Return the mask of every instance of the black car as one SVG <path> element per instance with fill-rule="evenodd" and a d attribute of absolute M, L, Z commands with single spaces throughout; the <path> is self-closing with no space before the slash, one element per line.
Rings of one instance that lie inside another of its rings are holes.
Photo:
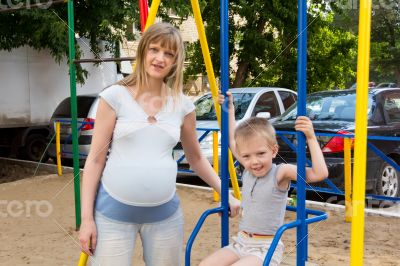
<path fill-rule="evenodd" d="M 314 93 L 307 96 L 307 115 L 312 121 L 329 170 L 329 178 L 338 188 L 343 189 L 344 181 L 343 138 L 339 136 L 326 136 L 330 134 L 354 134 L 355 126 L 355 114 L 356 90 L 337 90 Z M 393 137 L 400 136 L 400 88 L 380 89 L 369 89 L 368 100 L 368 136 L 376 136 Z M 392 197 L 400 197 L 400 173 L 391 165 L 382 159 L 369 147 L 367 153 L 366 189 L 369 193 Z M 373 145 L 398 165 L 400 164 L 400 141 L 393 139 L 389 141 L 383 140 L 369 139 L 368 143 Z M 296 144 L 296 135 L 286 133 L 280 138 L 278 133 L 279 154 L 276 159 L 276 163 L 285 162 L 296 163 L 296 152 L 291 149 L 283 139 L 287 138 Z M 293 131 L 297 112 L 297 106 L 293 104 L 274 124 L 277 131 Z M 328 187 L 326 183 L 321 183 L 316 186 Z M 318 133 L 330 133 L 319 137 Z"/>

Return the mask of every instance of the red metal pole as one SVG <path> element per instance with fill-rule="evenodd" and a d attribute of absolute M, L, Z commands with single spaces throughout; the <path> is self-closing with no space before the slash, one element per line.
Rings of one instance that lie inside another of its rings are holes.
<path fill-rule="evenodd" d="M 139 0 L 140 15 L 141 31 L 144 32 L 145 27 L 148 16 L 148 1 L 146 0 Z"/>

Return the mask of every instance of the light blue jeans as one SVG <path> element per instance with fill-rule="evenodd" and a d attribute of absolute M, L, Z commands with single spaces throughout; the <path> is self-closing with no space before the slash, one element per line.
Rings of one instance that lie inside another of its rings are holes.
<path fill-rule="evenodd" d="M 183 242 L 183 215 L 180 207 L 172 216 L 162 221 L 153 223 L 139 224 L 119 222 L 109 219 L 97 212 L 95 214 L 95 220 L 97 228 L 97 244 L 94 254 L 90 260 L 92 266 L 126 266 L 131 265 L 133 253 L 135 246 L 135 241 L 138 234 L 140 235 L 143 247 L 143 255 L 146 266 L 177 266 L 181 265 Z"/>

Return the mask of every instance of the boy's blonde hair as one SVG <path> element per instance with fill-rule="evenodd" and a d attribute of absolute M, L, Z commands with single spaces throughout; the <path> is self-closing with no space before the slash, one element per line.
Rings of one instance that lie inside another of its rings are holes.
<path fill-rule="evenodd" d="M 139 91 L 147 84 L 147 74 L 145 68 L 145 60 L 150 44 L 160 42 L 161 46 L 174 51 L 175 55 L 175 62 L 172 67 L 170 73 L 165 77 L 164 81 L 171 89 L 171 93 L 175 102 L 178 98 L 178 97 L 182 91 L 183 83 L 183 74 L 182 72 L 185 58 L 183 41 L 179 32 L 175 27 L 167 23 L 156 23 L 149 27 L 144 33 L 141 39 L 140 39 L 136 54 L 136 64 L 134 72 L 117 83 L 120 85 L 127 86 L 136 85 Z"/>
<path fill-rule="evenodd" d="M 276 133 L 274 127 L 270 124 L 268 120 L 264 118 L 252 117 L 245 120 L 239 124 L 236 128 L 234 136 L 236 143 L 245 141 L 254 136 L 258 136 L 266 139 L 268 144 L 271 148 L 277 145 Z"/>

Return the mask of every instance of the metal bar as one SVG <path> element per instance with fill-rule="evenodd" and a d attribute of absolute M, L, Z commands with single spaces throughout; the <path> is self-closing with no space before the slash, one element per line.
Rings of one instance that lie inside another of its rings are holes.
<path fill-rule="evenodd" d="M 111 58 L 87 59 L 79 59 L 73 60 L 74 65 L 75 64 L 86 63 L 96 63 L 111 62 L 115 62 L 130 61 L 134 61 L 137 59 L 134 57 L 123 57 L 121 58 Z"/>
<path fill-rule="evenodd" d="M 213 131 L 212 133 L 213 137 L 213 168 L 216 174 L 219 175 L 219 161 L 218 142 L 218 133 L 217 131 Z M 213 191 L 213 198 L 215 202 L 219 202 L 220 200 L 219 194 L 214 190 Z"/>
<path fill-rule="evenodd" d="M 306 219 L 306 223 L 307 225 L 313 223 L 318 222 L 324 220 L 326 220 L 328 217 L 326 213 L 324 213 L 324 214 L 309 218 Z"/>
<path fill-rule="evenodd" d="M 139 4 L 140 16 L 141 29 L 142 33 L 145 31 L 147 18 L 148 18 L 148 4 L 147 0 L 139 0 Z"/>
<path fill-rule="evenodd" d="M 207 216 L 214 213 L 223 212 L 224 209 L 221 205 L 221 207 L 210 209 L 204 212 L 197 223 L 190 236 L 187 242 L 185 254 L 185 266 L 190 266 L 190 261 L 191 251 L 193 243 Z"/>
<path fill-rule="evenodd" d="M 217 101 L 218 93 L 218 89 L 211 59 L 210 53 L 206 36 L 202 17 L 198 0 L 191 0 L 192 9 L 198 33 L 204 61 L 206 69 L 208 80 L 210 85 L 210 89 L 213 100 L 214 105 L 217 118 L 218 124 L 221 125 L 221 108 Z M 232 156 L 228 156 L 228 167 L 230 175 L 234 178 L 230 180 L 233 184 L 235 197 L 239 199 L 241 198 L 239 190 L 234 187 L 238 187 L 235 169 L 233 161 L 229 161 Z M 220 4 L 223 5 L 223 3 Z"/>
<path fill-rule="evenodd" d="M 75 43 L 74 20 L 74 11 L 73 0 L 69 0 L 68 3 L 68 26 L 69 52 L 70 86 L 71 108 L 71 114 L 72 122 L 71 120 L 72 134 L 73 151 L 74 179 L 74 185 L 75 205 L 76 227 L 77 231 L 79 229 L 81 222 L 80 182 L 79 155 L 78 141 L 77 130 L 77 105 L 76 82 L 76 68 L 72 61 L 75 59 Z"/>
<path fill-rule="evenodd" d="M 269 248 L 263 263 L 264 266 L 268 266 L 272 258 L 273 254 L 280 239 L 285 231 L 292 228 L 301 226 L 302 221 L 301 220 L 297 220 L 286 224 L 282 225 L 278 230 L 275 235 L 273 240 Z M 305 219 L 305 223 L 308 224 L 321 221 L 327 219 L 327 214 L 324 212 L 316 210 L 306 209 L 306 214 L 309 214 L 316 215 L 316 217 L 309 218 Z M 293 206 L 287 206 L 286 209 L 292 211 L 297 211 L 297 208 Z"/>
<path fill-rule="evenodd" d="M 355 141 L 354 161 L 353 210 L 353 219 L 351 229 L 350 265 L 363 265 L 364 245 L 364 226 L 365 190 L 367 142 L 367 120 L 368 96 L 369 69 L 370 51 L 370 34 L 371 22 L 372 0 L 361 0 L 360 4 L 358 50 L 356 98 Z"/>
<path fill-rule="evenodd" d="M 384 161 L 386 162 L 393 167 L 398 171 L 400 172 L 400 167 L 397 163 L 393 161 L 393 159 L 387 156 L 381 151 L 372 144 L 371 143 L 367 143 L 367 146 L 376 154 Z"/>
<path fill-rule="evenodd" d="M 305 159 L 306 155 L 305 144 L 305 138 L 303 133 L 299 132 L 297 134 L 298 141 L 297 150 L 297 219 L 300 223 L 297 228 L 297 266 L 304 266 L 307 259 L 308 237 L 306 221 L 305 203 L 306 198 L 305 191 Z M 299 116 L 306 115 L 306 99 L 307 57 L 307 0 L 298 0 L 298 50 L 297 73 L 298 98 L 297 113 Z"/>
<path fill-rule="evenodd" d="M 62 176 L 62 172 L 61 157 L 61 153 L 60 136 L 60 122 L 55 122 L 56 144 L 56 154 L 57 170 L 58 176 Z"/>
<path fill-rule="evenodd" d="M 146 23 L 145 30 L 149 27 L 154 24 L 157 12 L 160 4 L 160 0 L 153 0 L 151 4 L 150 10 L 148 15 Z"/>
<path fill-rule="evenodd" d="M 351 165 L 351 140 L 345 137 L 344 142 L 344 166 L 345 188 L 345 221 L 347 222 L 351 222 L 352 220 L 352 210 L 351 212 L 352 204 L 351 198 L 352 190 L 352 186 Z"/>
<path fill-rule="evenodd" d="M 266 256 L 263 263 L 263 266 L 268 266 L 270 261 L 271 261 L 272 257 L 278 243 L 283 233 L 288 229 L 300 226 L 301 222 L 300 220 L 296 220 L 287 224 L 282 225 L 275 234 L 274 238 L 269 248 Z"/>
<path fill-rule="evenodd" d="M 87 265 L 88 257 L 89 257 L 86 253 L 82 252 L 81 251 L 80 257 L 78 262 L 78 266 L 85 266 Z"/>
<path fill-rule="evenodd" d="M 31 9 L 41 8 L 46 9 L 49 7 L 57 4 L 66 3 L 69 1 L 67 0 L 56 0 L 52 1 L 44 2 L 42 3 L 28 4 L 16 7 L 6 8 L 0 8 L 0 13 L 11 13 L 17 11 Z M 14 4 L 17 5 L 19 4 Z"/>
<path fill-rule="evenodd" d="M 229 207 L 228 196 L 228 163 L 229 129 L 228 116 L 228 101 L 226 100 L 222 109 L 221 120 L 221 170 L 221 202 L 223 209 L 221 217 L 221 246 L 223 247 L 229 244 L 229 216 L 228 211 Z M 229 23 L 228 4 L 228 0 L 220 0 L 220 52 L 221 74 L 221 91 L 224 96 L 229 88 Z"/>
<path fill-rule="evenodd" d="M 236 198 L 239 200 L 241 200 L 241 194 L 235 167 L 233 156 L 230 150 L 228 150 L 228 165 L 229 169 L 230 179 L 232 186 L 235 198 Z M 233 130 L 235 129 L 230 129 Z"/>

